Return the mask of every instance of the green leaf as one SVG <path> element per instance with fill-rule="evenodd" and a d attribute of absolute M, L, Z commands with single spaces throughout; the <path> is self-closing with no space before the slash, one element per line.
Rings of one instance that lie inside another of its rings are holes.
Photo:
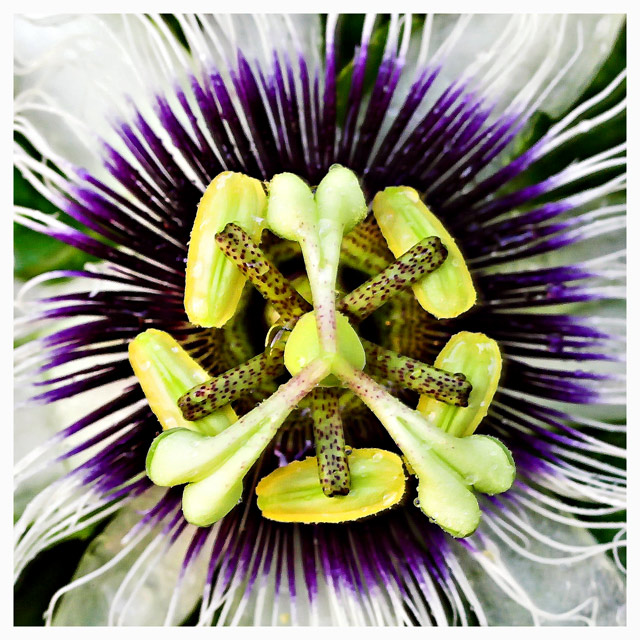
<path fill-rule="evenodd" d="M 14 239 L 14 274 L 18 279 L 26 280 L 48 271 L 59 269 L 81 269 L 87 261 L 95 261 L 93 257 L 56 239 L 50 237 L 18 224 L 14 223 L 13 229 Z M 16 205 L 52 214 L 56 213 L 56 207 L 34 189 L 18 170 L 14 168 L 14 201 Z M 68 216 L 59 215 L 59 219 L 67 223 L 77 226 Z"/>

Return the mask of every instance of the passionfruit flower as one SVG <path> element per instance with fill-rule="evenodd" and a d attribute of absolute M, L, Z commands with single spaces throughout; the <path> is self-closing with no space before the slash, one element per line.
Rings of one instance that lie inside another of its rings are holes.
<path fill-rule="evenodd" d="M 622 549 L 625 545 L 623 444 L 624 154 L 625 71 L 610 73 L 620 55 L 620 16 L 186 16 L 82 16 L 16 19 L 15 165 L 22 180 L 47 201 L 17 202 L 20 233 L 37 232 L 92 256 L 84 268 L 54 267 L 20 289 L 16 389 L 31 399 L 17 414 L 16 574 L 19 600 L 30 575 L 57 553 L 75 573 L 53 590 L 44 620 L 55 625 L 186 624 L 623 624 Z M 70 540 L 91 541 L 80 559 L 69 558 Z"/>

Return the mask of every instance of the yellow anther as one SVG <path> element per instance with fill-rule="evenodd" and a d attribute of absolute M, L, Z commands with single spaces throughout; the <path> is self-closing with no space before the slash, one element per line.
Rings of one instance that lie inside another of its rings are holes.
<path fill-rule="evenodd" d="M 317 523 L 337 523 L 361 519 L 387 509 L 399 503 L 405 492 L 405 476 L 401 458 L 396 454 L 378 449 L 354 449 L 349 457 L 351 484 L 349 495 L 328 497 L 323 493 L 318 477 L 316 457 L 310 457 L 302 461 L 293 462 L 276 470 L 261 480 L 256 488 L 258 506 L 266 518 L 282 522 Z"/>
<path fill-rule="evenodd" d="M 222 253 L 215 240 L 215 235 L 223 230 L 228 223 L 236 223 L 258 244 L 265 226 L 267 200 L 262 184 L 257 180 L 239 173 L 223 172 L 217 176 L 207 188 L 200 202 L 190 240 L 187 263 L 184 305 L 190 321 L 194 324 L 205 327 L 222 327 L 233 315 L 240 299 L 245 279 L 235 265 Z"/>
<path fill-rule="evenodd" d="M 468 436 L 472 434 L 486 415 L 499 383 L 502 361 L 500 351 L 496 342 L 481 333 L 460 332 L 452 337 L 437 357 L 434 366 L 450 372 L 463 372 L 472 387 L 467 407 L 452 406 L 425 395 L 421 397 L 417 408 L 432 424 L 456 436 Z"/>
<path fill-rule="evenodd" d="M 129 345 L 129 360 L 151 408 L 165 430 L 181 427 L 209 435 L 218 434 L 238 419 L 230 404 L 199 420 L 191 422 L 184 419 L 177 403 L 178 399 L 192 387 L 211 378 L 204 369 L 167 333 L 153 329 L 149 329 L 136 337 Z"/>
<path fill-rule="evenodd" d="M 476 292 L 470 274 L 463 257 L 454 240 L 442 224 L 421 200 L 417 191 L 408 187 L 389 187 L 375 196 L 373 203 L 373 212 L 388 245 L 395 257 L 399 257 L 420 241 L 431 236 L 438 236 L 448 251 L 448 257 L 438 269 L 426 276 L 413 286 L 414 294 L 422 307 L 437 318 L 454 318 L 471 308 L 476 302 Z"/>

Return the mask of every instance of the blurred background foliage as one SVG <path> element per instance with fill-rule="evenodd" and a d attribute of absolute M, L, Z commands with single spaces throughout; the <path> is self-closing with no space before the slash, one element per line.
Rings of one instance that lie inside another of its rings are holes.
<path fill-rule="evenodd" d="M 69 582 L 82 555 L 92 540 L 107 524 L 108 520 L 81 532 L 42 553 L 31 563 L 17 583 L 14 598 L 14 625 L 43 625 L 42 616 L 54 592 Z M 14 223 L 14 275 L 18 283 L 53 269 L 78 269 L 94 258 L 61 242 Z M 574 139 L 532 166 L 509 187 L 538 182 L 571 163 L 626 141 L 626 112 L 612 120 Z M 586 89 L 565 112 L 554 119 L 542 112 L 535 113 L 512 145 L 511 157 L 515 157 L 534 143 L 578 104 L 602 90 L 626 67 L 626 25 L 621 30 L 610 54 Z M 365 16 L 350 14 L 342 17 L 338 29 L 338 121 L 343 120 L 353 69 L 354 49 L 359 45 Z M 75 221 L 57 211 L 56 207 L 41 195 L 14 169 L 14 199 L 16 204 L 53 214 L 74 227 L 79 226 Z M 365 92 L 371 89 L 375 80 L 375 69 L 382 57 L 389 24 L 389 17 L 380 17 L 373 32 L 365 82 Z M 626 81 L 604 102 L 582 115 L 581 119 L 591 118 L 619 101 L 626 91 Z M 607 174 L 569 185 L 566 192 L 575 192 L 610 179 L 618 169 Z M 185 47 L 186 41 L 176 20 L 169 14 L 162 17 Z M 600 541 L 611 541 L 614 531 L 595 528 L 591 533 Z M 36 157 L 36 152 L 22 137 L 16 141 Z M 625 446 L 623 435 L 613 434 L 611 443 Z M 413 16 L 413 28 L 420 28 L 424 17 Z M 611 519 L 626 520 L 626 513 L 621 512 Z M 185 621 L 186 625 L 195 624 L 196 617 Z M 624 551 L 621 558 L 626 562 Z"/>

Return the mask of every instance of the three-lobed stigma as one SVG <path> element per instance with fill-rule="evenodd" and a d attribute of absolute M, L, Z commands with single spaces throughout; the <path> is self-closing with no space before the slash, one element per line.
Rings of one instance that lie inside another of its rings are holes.
<path fill-rule="evenodd" d="M 257 504 L 266 518 L 284 522 L 339 523 L 371 516 L 400 504 L 407 496 L 405 469 L 418 478 L 419 508 L 434 522 L 456 537 L 471 535 L 480 522 L 480 509 L 474 492 L 492 494 L 506 491 L 514 481 L 515 467 L 509 451 L 493 437 L 472 435 L 486 414 L 500 377 L 501 359 L 497 343 L 482 334 L 463 332 L 452 337 L 433 365 L 397 353 L 364 339 L 359 332 L 360 323 L 395 296 L 411 288 L 420 305 L 438 319 L 455 317 L 476 303 L 472 279 L 455 241 L 412 188 L 388 187 L 373 199 L 373 215 L 397 261 L 375 270 L 368 280 L 337 300 L 336 290 L 344 236 L 360 225 L 369 229 L 366 200 L 353 171 L 335 164 L 315 190 L 294 173 L 277 174 L 265 188 L 254 178 L 231 172 L 222 173 L 209 185 L 199 206 L 191 237 L 186 270 L 185 309 L 192 324 L 203 327 L 222 327 L 234 316 L 247 279 L 267 302 L 265 316 L 272 322 L 266 351 L 212 378 L 169 334 L 152 329 L 138 336 L 130 345 L 130 361 L 150 405 L 165 431 L 154 440 L 147 457 L 147 475 L 158 486 L 185 485 L 182 510 L 187 521 L 198 526 L 210 526 L 234 508 L 243 494 L 243 479 L 278 434 L 292 412 L 304 405 L 312 421 L 316 456 L 291 462 L 263 477 L 256 486 Z M 341 407 L 346 396 L 366 405 L 388 431 L 403 456 L 376 448 L 351 448 L 347 443 Z M 264 228 L 300 249 L 307 277 L 286 277 L 261 247 Z M 250 399 L 255 388 L 268 383 L 277 390 L 238 419 L 230 404 Z M 409 408 L 389 391 L 398 388 L 421 394 L 417 409 Z M 277 384 L 286 369 L 292 376 L 286 383 Z"/>

